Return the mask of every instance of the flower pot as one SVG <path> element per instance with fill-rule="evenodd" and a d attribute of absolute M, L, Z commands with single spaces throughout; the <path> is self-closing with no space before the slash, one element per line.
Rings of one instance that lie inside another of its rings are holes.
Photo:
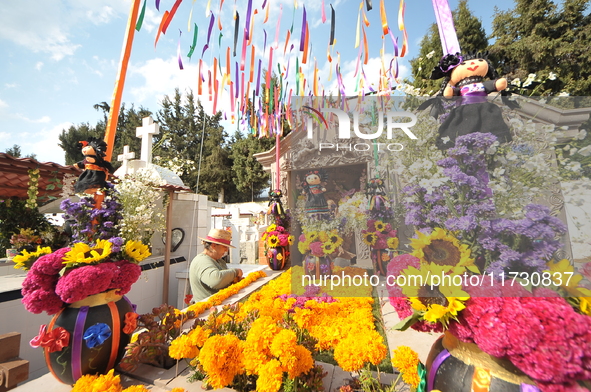
<path fill-rule="evenodd" d="M 16 256 L 17 256 L 19 252 L 18 251 L 16 248 L 9 248 L 11 249 L 6 249 L 6 255 L 7 259 L 11 260 Z"/>
<path fill-rule="evenodd" d="M 319 257 L 307 254 L 305 258 L 304 263 L 305 270 L 307 275 L 311 276 L 315 279 L 320 279 L 321 276 L 325 276 L 330 277 L 332 274 L 332 262 L 330 258 L 326 256 Z"/>
<path fill-rule="evenodd" d="M 274 248 L 269 248 L 266 253 L 267 263 L 270 269 L 278 271 L 283 270 L 288 263 L 289 257 L 289 251 L 288 247 L 281 246 Z"/>
<path fill-rule="evenodd" d="M 427 391 L 435 389 L 444 392 L 480 391 L 501 392 L 536 392 L 540 391 L 533 381 L 513 365 L 510 361 L 492 356 L 483 352 L 474 343 L 465 343 L 460 341 L 447 330 L 443 337 L 437 340 L 432 347 L 426 363 L 427 371 Z"/>
<path fill-rule="evenodd" d="M 382 276 L 387 276 L 387 268 L 388 264 L 396 254 L 395 250 L 387 249 L 377 249 L 371 248 L 371 256 L 372 262 L 374 269 L 374 274 Z"/>
<path fill-rule="evenodd" d="M 61 382 L 65 384 L 74 384 L 82 375 L 91 374 L 105 374 L 117 365 L 122 358 L 133 331 L 129 332 L 131 328 L 127 328 L 129 334 L 124 332 L 126 325 L 126 314 L 135 312 L 132 305 L 127 298 L 115 295 L 113 291 L 92 295 L 81 301 L 71 304 L 56 314 L 52 319 L 47 329 L 48 334 L 61 327 L 69 334 L 69 338 L 64 340 L 66 345 L 60 350 L 51 352 L 50 348 L 44 347 L 44 354 L 47 366 L 53 375 Z"/>

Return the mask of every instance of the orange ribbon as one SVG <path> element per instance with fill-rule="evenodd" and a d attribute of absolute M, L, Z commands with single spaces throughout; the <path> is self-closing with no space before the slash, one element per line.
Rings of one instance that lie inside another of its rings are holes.
<path fill-rule="evenodd" d="M 124 319 L 125 327 L 123 328 L 123 332 L 127 334 L 132 334 L 135 330 L 137 326 L 137 322 L 138 314 L 134 312 L 127 312 L 125 315 L 125 321 Z"/>

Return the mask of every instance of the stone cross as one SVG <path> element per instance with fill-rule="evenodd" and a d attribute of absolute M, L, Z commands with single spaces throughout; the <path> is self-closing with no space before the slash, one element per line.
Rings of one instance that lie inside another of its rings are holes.
<path fill-rule="evenodd" d="M 125 145 L 123 149 L 123 154 L 118 155 L 118 161 L 122 162 L 121 170 L 123 171 L 123 175 L 127 174 L 128 172 L 128 161 L 135 158 L 135 152 L 130 152 L 129 150 L 129 146 Z"/>
<path fill-rule="evenodd" d="M 142 127 L 136 127 L 136 137 L 140 138 L 142 139 L 141 146 L 141 152 L 140 159 L 145 162 L 148 167 L 151 163 L 152 159 L 152 137 L 159 134 L 159 125 L 153 121 L 152 117 L 146 117 L 142 119 Z"/>

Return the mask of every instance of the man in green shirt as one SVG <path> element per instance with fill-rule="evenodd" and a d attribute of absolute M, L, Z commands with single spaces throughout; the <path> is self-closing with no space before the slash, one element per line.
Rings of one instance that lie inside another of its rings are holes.
<path fill-rule="evenodd" d="M 211 229 L 206 238 L 200 238 L 204 246 L 204 251 L 193 259 L 190 266 L 189 277 L 194 302 L 198 302 L 214 294 L 220 290 L 229 286 L 234 282 L 242 278 L 243 274 L 242 269 L 229 269 L 224 261 L 220 260 L 228 253 L 229 247 L 236 248 L 231 243 L 231 232 L 219 229 Z"/>

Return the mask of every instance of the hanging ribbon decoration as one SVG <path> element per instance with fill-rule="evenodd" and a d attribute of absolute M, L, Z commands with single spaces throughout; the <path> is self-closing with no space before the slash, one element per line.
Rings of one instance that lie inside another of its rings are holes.
<path fill-rule="evenodd" d="M 143 6 L 137 21 L 135 29 L 137 30 L 135 31 L 140 31 L 142 26 L 145 14 L 147 0 L 144 0 Z"/>
<path fill-rule="evenodd" d="M 408 37 L 404 22 L 404 17 L 405 5 L 404 0 L 401 0 L 399 10 L 398 25 L 399 23 L 399 30 L 403 32 L 403 43 L 402 48 L 400 52 L 400 57 L 404 57 L 406 53 L 408 42 Z"/>
<path fill-rule="evenodd" d="M 372 8 L 372 1 L 370 0 L 366 0 L 366 5 L 367 11 L 370 11 Z"/>
<path fill-rule="evenodd" d="M 237 56 L 236 55 L 237 41 L 238 41 L 239 29 L 240 17 L 238 12 L 236 11 L 234 19 L 235 19 L 234 37 L 233 52 L 233 57 Z"/>
<path fill-rule="evenodd" d="M 335 11 L 332 5 L 333 4 L 330 4 L 331 10 L 331 23 L 330 38 L 329 45 L 333 45 L 334 44 L 335 34 L 335 23 L 336 19 L 335 15 Z"/>
<path fill-rule="evenodd" d="M 192 55 L 193 55 L 194 49 L 195 49 L 198 35 L 198 27 L 196 23 L 194 25 L 194 33 L 192 45 L 191 44 L 190 49 L 187 55 L 187 56 L 190 60 Z"/>
<path fill-rule="evenodd" d="M 183 66 L 181 52 L 181 38 L 182 32 L 179 28 L 179 36 L 177 48 L 177 53 L 178 63 L 180 70 L 184 70 Z"/>
<path fill-rule="evenodd" d="M 460 52 L 460 47 L 454 25 L 452 14 L 447 0 L 432 0 L 438 27 L 443 53 L 443 55 L 450 54 L 455 54 L 456 52 Z"/>

